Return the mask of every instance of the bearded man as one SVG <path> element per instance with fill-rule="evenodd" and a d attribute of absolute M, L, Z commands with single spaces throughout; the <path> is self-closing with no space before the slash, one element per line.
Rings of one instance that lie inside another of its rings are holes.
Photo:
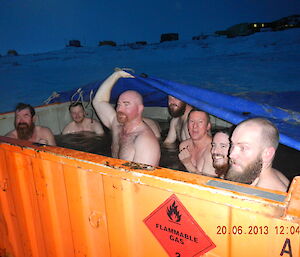
<path fill-rule="evenodd" d="M 279 133 L 277 128 L 269 120 L 261 118 L 254 118 L 241 122 L 234 130 L 231 138 L 230 163 L 230 167 L 225 178 L 229 180 L 252 185 L 259 187 L 286 192 L 289 180 L 280 172 L 272 167 L 272 163 L 275 156 L 275 153 L 279 143 Z"/>
<path fill-rule="evenodd" d="M 104 125 L 112 131 L 112 157 L 142 163 L 155 166 L 159 164 L 160 156 L 160 147 L 158 139 L 153 131 L 157 128 L 152 128 L 150 122 L 148 126 L 147 120 L 141 116 L 142 115 L 144 108 L 142 96 L 138 92 L 130 90 L 124 92 L 120 95 L 115 110 L 109 103 L 112 88 L 115 85 L 119 78 L 131 78 L 134 76 L 122 70 L 115 72 L 106 79 L 99 88 L 93 100 L 93 104 L 98 116 Z"/>
<path fill-rule="evenodd" d="M 35 125 L 36 117 L 34 108 L 30 104 L 19 103 L 15 109 L 15 120 L 14 124 L 16 129 L 11 131 L 5 136 L 18 139 L 27 140 L 32 142 L 45 144 L 50 145 L 56 145 L 55 140 L 53 134 L 49 128 L 44 127 Z"/>
<path fill-rule="evenodd" d="M 229 168 L 229 156 L 230 142 L 231 128 L 227 128 L 219 130 L 215 133 L 213 137 L 212 144 L 211 153 L 213 161 L 213 166 L 218 177 L 223 178 L 226 174 Z"/>
<path fill-rule="evenodd" d="M 164 141 L 164 145 L 172 144 L 176 142 L 177 138 L 179 142 L 181 142 L 189 138 L 190 138 L 190 136 L 188 130 L 187 122 L 188 116 L 191 110 L 192 110 L 192 106 L 191 106 L 180 100 L 170 95 L 168 97 L 168 107 L 169 113 L 172 117 L 169 128 L 168 134 L 165 140 Z"/>

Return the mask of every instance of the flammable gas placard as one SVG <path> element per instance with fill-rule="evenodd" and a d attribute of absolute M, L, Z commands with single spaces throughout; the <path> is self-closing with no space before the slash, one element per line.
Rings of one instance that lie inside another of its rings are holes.
<path fill-rule="evenodd" d="M 173 257 L 193 257 L 202 255 L 215 247 L 215 245 L 183 205 L 174 193 L 147 217 L 143 221 L 169 255 Z"/>

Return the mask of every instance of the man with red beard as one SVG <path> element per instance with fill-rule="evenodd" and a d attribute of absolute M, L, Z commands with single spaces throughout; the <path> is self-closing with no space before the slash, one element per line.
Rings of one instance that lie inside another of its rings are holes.
<path fill-rule="evenodd" d="M 16 106 L 15 113 L 15 130 L 10 132 L 5 136 L 9 137 L 19 139 L 27 140 L 32 142 L 45 144 L 50 145 L 56 145 L 54 137 L 50 129 L 45 127 L 40 126 L 36 126 L 34 122 L 36 121 L 35 111 L 33 107 L 28 104 L 20 103 Z"/>
<path fill-rule="evenodd" d="M 184 102 L 170 95 L 168 97 L 168 107 L 169 113 L 172 117 L 169 128 L 168 134 L 164 142 L 165 145 L 172 144 L 176 142 L 177 138 L 180 142 L 189 138 L 190 136 L 188 131 L 187 122 L 188 115 L 192 109 L 192 107 Z"/>
<path fill-rule="evenodd" d="M 86 117 L 85 111 L 81 102 L 75 102 L 70 105 L 69 108 L 70 115 L 73 121 L 72 121 L 68 124 L 67 124 L 63 130 L 62 134 L 66 134 L 82 132 L 87 131 L 96 133 L 98 135 L 103 135 L 104 131 L 102 125 L 97 121 L 93 119 L 89 118 Z"/>
<path fill-rule="evenodd" d="M 226 174 L 229 168 L 229 159 L 228 154 L 229 156 L 230 141 L 230 137 L 232 130 L 232 128 L 226 128 L 218 131 L 217 131 L 213 137 L 212 144 L 211 152 L 213 161 L 213 166 L 218 177 L 223 178 Z"/>
<path fill-rule="evenodd" d="M 102 123 L 112 131 L 112 157 L 142 163 L 155 166 L 159 164 L 160 156 L 160 146 L 158 140 L 150 126 L 143 119 L 142 115 L 144 108 L 142 96 L 138 92 L 130 90 L 124 92 L 120 95 L 117 103 L 116 110 L 111 106 L 109 102 L 112 88 L 118 80 L 120 78 L 129 78 L 134 76 L 122 70 L 115 72 L 107 78 L 99 88 L 93 100 L 93 105 Z"/>
<path fill-rule="evenodd" d="M 254 118 L 241 122 L 234 130 L 231 138 L 230 163 L 230 167 L 225 178 L 229 180 L 252 185 L 259 187 L 286 192 L 289 181 L 282 173 L 272 167 L 272 164 L 279 141 L 279 133 L 276 127 L 271 122 L 266 119 L 260 118 Z"/>
<path fill-rule="evenodd" d="M 189 172 L 205 175 L 212 176 L 216 176 L 215 170 L 212 164 L 211 147 L 212 139 L 210 135 L 211 124 L 210 121 L 209 116 L 206 112 L 195 109 L 192 109 L 189 114 L 187 119 L 188 123 L 188 129 L 190 137 L 179 145 L 179 153 L 178 157 L 182 163 Z"/>

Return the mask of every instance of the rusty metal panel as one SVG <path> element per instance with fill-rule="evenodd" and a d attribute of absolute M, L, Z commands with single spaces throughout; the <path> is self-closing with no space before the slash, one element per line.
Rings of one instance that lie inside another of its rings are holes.
<path fill-rule="evenodd" d="M 2 149 L 0 149 L 0 212 L 0 233 L 1 237 L 0 244 L 0 251 L 4 257 L 6 253 L 10 253 L 13 256 L 25 256 L 23 246 L 21 242 L 21 232 L 17 217 L 17 216 L 13 199 L 11 187 L 10 188 L 9 172 L 8 168 L 6 164 L 5 151 Z"/>
<path fill-rule="evenodd" d="M 38 207 L 35 195 L 35 189 L 32 169 L 33 167 L 31 158 L 27 155 L 22 154 L 22 149 L 19 150 L 21 151 L 13 152 L 6 151 L 5 155 L 6 165 L 8 176 L 8 190 L 10 190 L 12 194 L 12 199 L 15 206 L 15 213 L 20 231 L 20 241 L 24 250 L 24 256 L 45 256 L 45 250 L 41 227 Z"/>
<path fill-rule="evenodd" d="M 101 174 L 77 167 L 65 165 L 64 170 L 65 183 L 67 194 L 69 209 L 69 216 L 72 228 L 72 236 L 74 243 L 74 248 L 75 256 L 110 256 L 109 242 L 107 230 L 106 212 L 104 198 L 102 176 Z"/>
<path fill-rule="evenodd" d="M 37 198 L 41 222 L 45 245 L 46 256 L 55 256 L 68 257 L 74 256 L 74 246 L 72 237 L 65 235 L 70 235 L 72 230 L 69 217 L 69 212 L 68 201 L 66 193 L 63 170 L 63 166 L 59 163 L 42 159 L 38 153 L 37 157 L 32 160 L 33 164 L 36 198 Z"/>

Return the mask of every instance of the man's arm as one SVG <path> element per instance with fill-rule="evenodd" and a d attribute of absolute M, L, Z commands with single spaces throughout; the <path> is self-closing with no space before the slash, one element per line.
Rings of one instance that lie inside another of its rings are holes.
<path fill-rule="evenodd" d="M 147 118 L 143 117 L 143 121 L 149 126 L 155 135 L 157 139 L 160 139 L 161 135 L 161 129 L 158 123 L 158 122 L 155 121 L 149 118 Z"/>
<path fill-rule="evenodd" d="M 160 151 L 160 146 L 158 141 L 157 138 L 152 135 L 141 135 L 136 139 L 135 146 L 135 154 L 133 160 L 135 162 L 137 162 L 154 166 L 158 166 L 159 164 L 161 152 Z"/>
<path fill-rule="evenodd" d="M 9 132 L 5 135 L 5 137 L 16 138 L 17 138 L 16 134 L 16 130 L 13 130 Z"/>
<path fill-rule="evenodd" d="M 167 145 L 168 144 L 172 144 L 176 142 L 177 135 L 176 132 L 176 128 L 178 121 L 179 118 L 172 118 L 170 122 L 168 134 L 163 144 Z"/>
<path fill-rule="evenodd" d="M 124 77 L 134 77 L 128 73 L 124 71 L 117 71 L 110 75 L 101 85 L 96 93 L 96 94 L 93 100 L 93 106 L 98 116 L 101 120 L 104 125 L 110 129 L 112 128 L 112 123 L 116 113 L 115 109 L 109 104 L 112 89 L 114 85 L 115 85 L 119 78 Z"/>

